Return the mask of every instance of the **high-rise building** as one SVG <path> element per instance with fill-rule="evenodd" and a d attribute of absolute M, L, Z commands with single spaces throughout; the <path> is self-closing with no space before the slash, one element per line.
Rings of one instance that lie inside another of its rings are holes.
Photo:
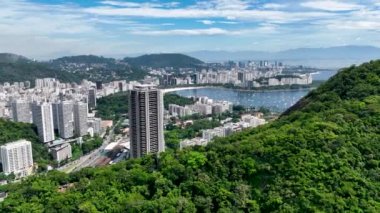
<path fill-rule="evenodd" d="M 59 120 L 59 116 L 58 112 L 59 106 L 59 102 L 54 102 L 56 103 L 52 103 L 52 107 L 53 117 L 54 130 L 58 130 L 58 129 L 59 123 L 58 125 Z"/>
<path fill-rule="evenodd" d="M 33 167 L 32 149 L 31 142 L 24 140 L 21 140 L 13 142 L 0 146 L 0 150 L 1 160 L 3 168 L 4 173 L 7 174 L 14 173 L 18 177 L 23 177 L 31 174 Z"/>
<path fill-rule="evenodd" d="M 12 111 L 13 121 L 17 122 L 32 123 L 32 118 L 31 107 L 30 103 L 24 100 L 16 100 L 11 103 L 11 107 Z"/>
<path fill-rule="evenodd" d="M 130 91 L 129 110 L 130 127 L 131 141 L 131 155 L 134 159 L 150 153 L 157 153 L 165 150 L 165 145 L 163 131 L 163 94 L 154 85 L 137 85 Z"/>
<path fill-rule="evenodd" d="M 80 102 L 76 102 L 74 106 L 74 130 L 75 136 L 80 137 L 86 135 L 88 130 L 87 118 L 88 116 L 88 108 L 87 103 Z"/>
<path fill-rule="evenodd" d="M 58 108 L 58 130 L 60 137 L 64 139 L 71 138 L 74 136 L 74 114 L 73 116 L 74 109 L 74 105 L 72 101 L 63 101 L 59 103 Z"/>
<path fill-rule="evenodd" d="M 37 126 L 38 134 L 42 142 L 50 142 L 54 140 L 55 138 L 54 134 L 53 117 L 52 107 L 50 103 L 45 102 L 40 104 L 35 102 L 32 106 L 33 123 Z"/>
<path fill-rule="evenodd" d="M 101 81 L 96 81 L 96 89 L 100 90 L 103 89 L 103 85 Z"/>
<path fill-rule="evenodd" d="M 95 109 L 96 107 L 96 90 L 97 89 L 93 88 L 89 90 L 88 93 L 88 108 L 91 109 Z"/>

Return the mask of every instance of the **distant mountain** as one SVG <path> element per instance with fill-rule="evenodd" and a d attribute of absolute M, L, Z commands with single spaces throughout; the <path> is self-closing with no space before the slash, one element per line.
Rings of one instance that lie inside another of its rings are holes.
<path fill-rule="evenodd" d="M 55 69 L 51 68 L 45 64 L 40 62 L 36 62 L 28 59 L 25 57 L 12 54 L 7 53 L 3 54 L 0 54 L 0 82 L 10 82 L 31 81 L 33 85 L 35 79 L 37 78 L 54 77 L 66 82 L 76 82 L 80 80 L 76 75 L 65 72 Z"/>
<path fill-rule="evenodd" d="M 108 81 L 125 79 L 130 80 L 138 80 L 142 79 L 146 74 L 147 76 L 147 71 L 143 70 L 136 66 L 132 66 L 128 63 L 121 60 L 117 60 L 113 58 L 108 58 L 100 56 L 90 55 L 80 55 L 78 56 L 69 56 L 56 59 L 52 60 L 48 62 L 49 66 L 55 69 L 58 69 L 69 73 L 78 74 L 82 76 L 83 78 L 94 81 Z"/>
<path fill-rule="evenodd" d="M 339 47 L 321 48 L 302 48 L 276 52 L 245 51 L 227 52 L 229 51 L 200 51 L 188 53 L 191 57 L 196 57 L 208 62 L 214 62 L 232 60 L 281 60 L 290 64 L 299 64 L 323 67 L 339 67 L 361 63 L 365 61 L 372 60 L 380 58 L 380 48 L 369 46 L 337 46 Z"/>
<path fill-rule="evenodd" d="M 26 58 L 26 57 L 10 53 L 0 53 L 0 63 L 12 63 L 24 61 L 23 62 L 29 61 L 30 60 Z"/>
<path fill-rule="evenodd" d="M 58 64 L 59 63 L 82 63 L 86 64 L 105 63 L 115 63 L 116 60 L 112 58 L 106 58 L 101 56 L 89 55 L 81 55 L 77 56 L 68 56 L 52 60 L 51 62 L 54 63 Z"/>
<path fill-rule="evenodd" d="M 154 54 L 144 55 L 137 57 L 133 58 L 129 57 L 124 58 L 123 62 L 124 61 L 132 65 L 137 66 L 145 66 L 157 68 L 169 67 L 180 68 L 189 68 L 198 67 L 204 65 L 204 62 L 198 59 L 182 54 L 178 54 L 172 53 L 174 54 Z"/>

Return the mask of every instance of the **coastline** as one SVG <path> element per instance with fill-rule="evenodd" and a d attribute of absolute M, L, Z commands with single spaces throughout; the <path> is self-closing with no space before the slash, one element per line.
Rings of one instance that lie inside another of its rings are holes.
<path fill-rule="evenodd" d="M 221 85 L 217 86 L 218 85 L 194 85 L 181 87 L 177 87 L 161 88 L 166 91 L 164 92 L 166 93 L 168 89 L 169 91 L 167 92 L 173 92 L 183 90 L 203 89 L 206 88 L 213 88 L 231 90 L 237 91 L 248 92 L 255 92 L 260 93 L 265 92 L 269 92 L 274 91 L 272 92 L 285 91 L 303 91 L 307 90 L 308 91 L 316 89 L 319 86 L 311 84 L 310 86 L 301 87 L 297 88 L 291 88 L 261 87 L 256 89 L 252 89 L 238 88 L 239 87 L 234 88 Z"/>

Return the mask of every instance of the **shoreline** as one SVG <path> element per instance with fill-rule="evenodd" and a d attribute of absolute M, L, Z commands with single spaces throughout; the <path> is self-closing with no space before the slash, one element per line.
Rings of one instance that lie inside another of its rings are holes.
<path fill-rule="evenodd" d="M 199 86 L 195 86 L 172 88 L 163 88 L 164 91 L 165 89 L 165 93 L 167 92 L 166 90 L 171 90 L 168 92 L 174 92 L 184 90 L 191 90 L 198 89 L 213 88 L 222 89 L 238 91 L 245 92 L 254 92 L 261 93 L 266 92 L 291 91 L 302 91 L 306 90 L 308 91 L 313 90 L 317 88 L 317 86 L 313 86 L 301 88 L 277 88 L 279 89 L 267 87 L 263 87 L 260 89 L 253 89 L 235 88 L 231 88 L 222 86 L 218 86 L 208 85 L 210 86 L 205 85 L 201 85 Z"/>

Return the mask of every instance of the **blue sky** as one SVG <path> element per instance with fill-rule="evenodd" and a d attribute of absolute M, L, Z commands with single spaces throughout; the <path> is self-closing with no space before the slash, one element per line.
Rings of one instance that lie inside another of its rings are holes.
<path fill-rule="evenodd" d="M 11 52 L 39 59 L 47 59 L 65 55 L 92 54 L 117 57 L 132 54 L 166 52 L 188 52 L 202 50 L 218 50 L 235 51 L 242 50 L 275 51 L 305 47 L 325 47 L 347 45 L 370 45 L 380 47 L 380 0 L 244 0 L 189 0 L 185 1 L 167 0 L 128 0 L 73 0 L 69 1 L 57 0 L 0 0 L 0 52 Z"/>

